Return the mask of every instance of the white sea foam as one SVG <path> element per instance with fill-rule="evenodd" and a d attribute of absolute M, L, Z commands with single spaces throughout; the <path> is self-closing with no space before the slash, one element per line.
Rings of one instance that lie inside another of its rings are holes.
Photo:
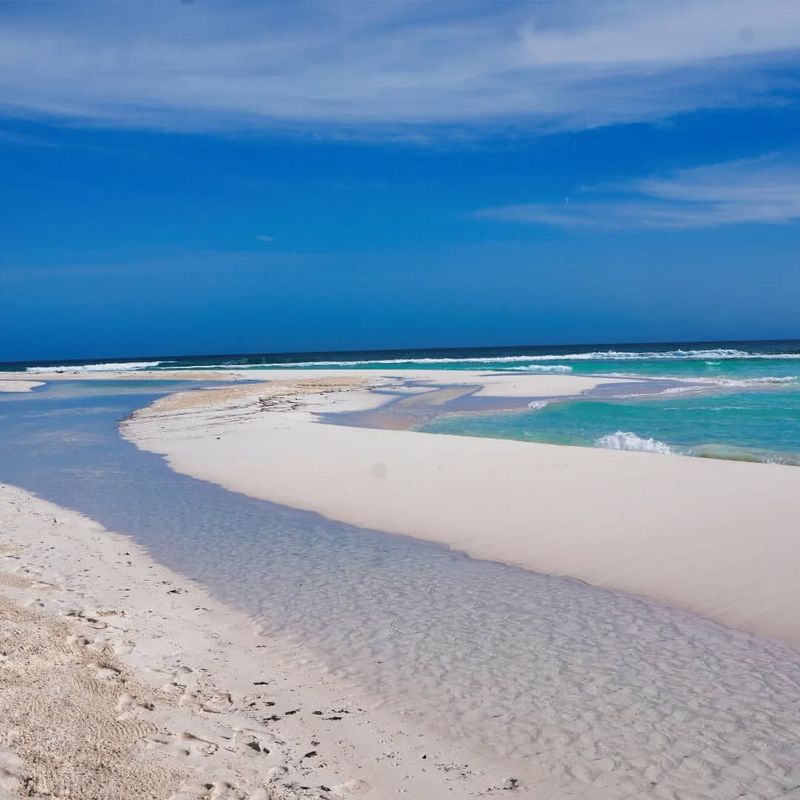
<path fill-rule="evenodd" d="M 41 367 L 29 367 L 25 370 L 28 373 L 36 374 L 53 372 L 78 374 L 90 372 L 102 372 L 133 371 L 156 367 L 164 362 L 154 361 L 152 362 L 132 362 L 104 363 L 80 365 L 65 365 Z"/>
<path fill-rule="evenodd" d="M 699 379 L 703 382 L 711 383 L 722 386 L 735 387 L 743 387 L 766 385 L 782 385 L 800 382 L 800 376 L 763 376 L 765 377 L 734 379 L 721 378 L 709 379 Z"/>
<path fill-rule="evenodd" d="M 532 410 L 540 410 L 544 408 L 550 404 L 550 401 L 546 400 L 534 400 L 529 402 L 527 407 Z"/>
<path fill-rule="evenodd" d="M 657 392 L 657 396 L 670 395 L 676 395 L 706 393 L 708 392 L 707 388 L 703 385 L 690 384 L 690 385 L 671 387 Z M 623 395 L 623 397 L 636 397 L 642 395 Z"/>
<path fill-rule="evenodd" d="M 175 364 L 172 369 L 194 370 L 205 369 L 244 370 L 270 368 L 310 368 L 409 365 L 437 365 L 460 364 L 493 365 L 516 364 L 521 366 L 508 368 L 535 372 L 565 373 L 573 370 L 571 366 L 562 363 L 553 365 L 540 362 L 589 361 L 642 361 L 655 360 L 670 361 L 745 360 L 800 359 L 800 353 L 759 353 L 726 348 L 722 349 L 653 351 L 595 351 L 583 353 L 548 354 L 532 354 L 508 356 L 465 357 L 420 357 L 361 359 L 319 360 L 238 364 L 224 362 L 212 364 Z M 33 373 L 56 370 L 64 372 L 88 372 L 144 369 L 170 363 L 169 362 L 133 362 L 45 367 L 29 367 L 27 371 Z"/>
<path fill-rule="evenodd" d="M 720 349 L 653 351 L 595 351 L 583 353 L 548 354 L 534 354 L 507 356 L 467 357 L 411 357 L 387 359 L 362 359 L 303 361 L 265 364 L 259 365 L 231 365 L 221 364 L 217 367 L 246 369 L 261 367 L 324 367 L 374 365 L 420 364 L 510 364 L 524 362 L 576 361 L 596 361 L 699 360 L 704 361 L 709 359 L 720 360 L 753 359 L 760 360 L 783 359 L 800 360 L 800 353 L 759 353 L 727 348 Z"/>
<path fill-rule="evenodd" d="M 508 368 L 511 370 L 531 373 L 536 374 L 564 374 L 572 372 L 572 367 L 565 365 L 526 365 Z"/>
<path fill-rule="evenodd" d="M 665 389 L 658 393 L 662 395 L 675 395 L 708 391 L 705 387 L 712 386 L 726 388 L 748 388 L 772 386 L 782 386 L 794 384 L 800 384 L 800 376 L 766 376 L 755 378 L 743 378 L 739 379 L 723 378 L 692 377 L 690 384 Z M 666 381 L 670 378 L 662 378 Z"/>
<path fill-rule="evenodd" d="M 800 385 L 800 375 L 786 376 L 767 376 L 752 378 L 734 378 L 690 376 L 679 380 L 673 376 L 665 375 L 663 376 L 647 376 L 647 380 L 651 382 L 684 380 L 691 381 L 681 385 L 660 389 L 653 394 L 661 395 L 675 395 L 707 392 L 709 387 L 736 388 L 747 388 L 771 386 L 782 386 L 794 384 Z M 623 378 L 642 381 L 642 376 L 617 372 L 602 373 L 608 377 Z M 620 397 L 641 397 L 648 393 L 637 392 L 632 394 L 626 394 L 616 395 Z"/>
<path fill-rule="evenodd" d="M 722 349 L 653 351 L 642 352 L 632 351 L 600 351 L 587 353 L 553 356 L 536 357 L 535 361 L 540 359 L 580 360 L 704 360 L 744 360 L 755 359 L 762 360 L 785 359 L 800 360 L 800 353 L 759 353 L 727 348 Z"/>
<path fill-rule="evenodd" d="M 608 449 L 647 452 L 663 454 L 672 454 L 674 451 L 665 443 L 653 438 L 643 438 L 632 432 L 626 431 L 616 431 L 615 433 L 602 436 L 595 441 L 595 446 Z"/>

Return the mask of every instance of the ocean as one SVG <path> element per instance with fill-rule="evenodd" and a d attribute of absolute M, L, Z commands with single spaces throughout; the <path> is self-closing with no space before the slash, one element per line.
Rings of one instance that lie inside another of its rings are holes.
<path fill-rule="evenodd" d="M 95 360 L 0 365 L 0 371 L 23 369 L 32 375 L 55 368 L 65 373 L 104 372 L 119 370 L 199 370 L 220 368 L 243 371 L 269 368 L 394 369 L 476 370 L 530 374 L 562 374 L 625 377 L 644 382 L 637 393 L 605 394 L 536 403 L 524 411 L 446 414 L 421 426 L 424 431 L 644 451 L 663 455 L 678 454 L 800 465 L 800 340 L 777 341 L 737 341 L 476 348 L 157 357 L 115 361 Z M 656 379 L 670 379 L 668 385 Z"/>

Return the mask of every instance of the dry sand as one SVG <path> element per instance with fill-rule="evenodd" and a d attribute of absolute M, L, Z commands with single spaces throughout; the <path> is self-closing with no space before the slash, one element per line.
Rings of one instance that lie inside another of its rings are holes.
<path fill-rule="evenodd" d="M 746 630 L 800 641 L 800 536 L 800 468 L 408 432 L 318 424 L 316 413 L 377 407 L 382 397 L 359 388 L 364 382 L 383 383 L 393 380 L 390 372 L 277 372 L 276 378 L 298 381 L 306 374 L 311 382 L 293 392 L 283 383 L 244 387 L 234 397 L 222 390 L 172 396 L 137 414 L 123 431 L 142 448 L 163 454 L 174 469 L 238 491 L 361 526 L 437 541 L 480 558 L 502 561 L 546 573 L 570 575 L 594 584 L 649 596 Z M 426 373 L 418 379 L 482 383 L 492 395 L 543 396 L 580 392 L 600 381 L 569 376 L 486 376 L 479 373 Z M 330 391 L 346 379 L 348 391 Z"/>
<path fill-rule="evenodd" d="M 0 798 L 24 797 L 84 800 L 263 800 L 412 797 L 417 798 L 487 798 L 507 795 L 505 766 L 421 731 L 321 671 L 301 649 L 264 635 L 251 620 L 211 599 L 198 585 L 154 563 L 131 539 L 106 531 L 85 517 L 41 500 L 13 487 L 0 485 Z M 518 771 L 518 796 L 533 797 L 526 789 L 528 778 Z"/>
<path fill-rule="evenodd" d="M 160 369 L 118 370 L 87 372 L 76 367 L 75 371 L 65 370 L 36 372 L 37 382 L 31 382 L 29 372 L 8 372 L 3 375 L 11 381 L 26 381 L 37 385 L 49 381 L 184 380 L 214 382 L 262 381 L 290 383 L 316 380 L 339 382 L 356 376 L 374 383 L 409 381 L 477 386 L 479 396 L 510 397 L 526 397 L 535 392 L 536 396 L 549 397 L 581 393 L 602 384 L 618 382 L 631 383 L 631 378 L 622 378 L 562 375 L 558 374 L 528 375 L 521 373 L 488 373 L 484 371 L 460 371 L 456 373 L 430 369 L 372 370 L 250 368 L 246 370 L 196 369 L 176 370 Z"/>

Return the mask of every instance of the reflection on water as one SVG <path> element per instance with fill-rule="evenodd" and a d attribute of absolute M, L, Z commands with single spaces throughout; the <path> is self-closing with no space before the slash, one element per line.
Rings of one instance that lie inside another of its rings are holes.
<path fill-rule="evenodd" d="M 800 652 L 787 645 L 766 642 L 634 597 L 595 589 L 578 582 L 474 560 L 424 542 L 371 532 L 240 495 L 171 471 L 159 456 L 140 451 L 117 435 L 117 422 L 175 384 L 98 383 L 53 384 L 30 395 L 0 397 L 0 479 L 85 513 L 112 530 L 130 534 L 164 564 L 202 582 L 219 597 L 266 621 L 271 629 L 307 643 L 332 670 L 349 676 L 414 715 L 476 745 L 544 766 L 567 783 L 609 787 L 609 797 L 700 797 L 718 788 L 722 769 L 740 769 L 748 797 L 773 797 L 774 787 L 788 786 L 800 758 L 795 721 L 800 718 Z M 760 766 L 769 772 L 772 789 L 766 788 Z M 759 757 L 749 755 L 757 739 Z"/>

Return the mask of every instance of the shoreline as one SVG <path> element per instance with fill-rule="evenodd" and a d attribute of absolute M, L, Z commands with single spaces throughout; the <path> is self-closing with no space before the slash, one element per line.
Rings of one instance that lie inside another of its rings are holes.
<path fill-rule="evenodd" d="M 73 712 L 62 729 L 71 763 L 88 763 L 111 744 L 140 775 L 152 774 L 154 762 L 166 777 L 156 791 L 120 793 L 119 800 L 281 800 L 405 796 L 430 798 L 515 796 L 556 800 L 589 796 L 598 798 L 690 796 L 747 791 L 763 800 L 800 787 L 796 730 L 800 652 L 796 646 L 742 633 L 642 597 L 448 554 L 444 547 L 386 538 L 367 530 L 337 530 L 321 560 L 302 547 L 302 526 L 283 537 L 278 519 L 273 541 L 230 537 L 232 550 L 246 542 L 245 560 L 224 575 L 253 594 L 221 593 L 238 607 L 263 614 L 262 623 L 221 604 L 196 582 L 161 567 L 128 537 L 120 537 L 81 516 L 18 492 L 24 505 L 4 506 L 0 487 L 0 577 L 7 565 L 12 571 L 0 594 L 15 595 L 19 614 L 34 614 L 29 631 L 2 648 L 13 659 L 0 662 L 1 748 L 19 732 L 35 744 L 33 769 L 59 752 L 40 704 L 15 728 L 1 722 L 19 713 L 18 695 L 27 690 L 26 670 L 14 666 L 27 641 L 49 637 L 62 669 L 65 650 L 82 681 L 53 679 Z M 300 382 L 231 385 L 172 392 L 129 417 L 124 428 L 144 420 L 167 443 L 175 432 L 205 446 L 212 461 L 243 436 L 264 468 L 268 454 L 290 466 L 298 455 L 319 464 L 319 437 L 338 429 L 352 449 L 326 465 L 337 480 L 347 469 L 364 429 L 318 424 L 323 415 L 379 406 L 386 398 L 369 387 L 398 388 L 371 374 Z M 409 443 L 456 438 L 388 431 L 430 466 L 431 450 Z M 200 503 L 182 534 L 192 540 L 214 508 Z M 22 762 L 7 750 L 0 758 L 13 781 L 32 756 L 22 747 Z M 93 711 L 91 730 L 102 735 L 82 738 L 81 707 L 89 697 Z M 232 496 L 221 525 L 237 521 L 237 500 Z M 80 791 L 85 800 L 111 800 L 107 794 Z M 431 498 L 409 484 L 425 511 Z M 444 559 L 456 565 L 455 571 L 428 568 Z M 288 449 L 276 449 L 275 432 L 287 436 Z M 382 485 L 392 480 L 393 472 L 368 476 Z M 168 536 L 169 507 L 158 518 Z M 311 438 L 298 454 L 298 431 Z M 318 612 L 325 628 L 304 621 Z M 414 386 L 407 395 L 422 398 L 425 387 Z M 124 519 L 108 526 L 126 530 Z"/>
<path fill-rule="evenodd" d="M 514 785 L 524 798 L 531 775 L 493 755 L 475 753 L 414 724 L 324 670 L 301 646 L 264 634 L 258 622 L 212 598 L 200 585 L 158 564 L 129 537 L 110 532 L 77 512 L 62 508 L 12 486 L 0 485 L 0 611 L 4 656 L 0 666 L 0 790 L 37 797 L 65 791 L 81 798 L 137 798 L 289 800 L 308 798 L 384 797 L 411 793 L 418 797 L 495 797 Z M 540 794 L 547 781 L 536 779 L 537 798 Z M 54 747 L 55 723 L 61 747 Z M 79 733 L 88 722 L 90 734 Z M 105 766 L 96 773 L 98 758 Z"/>
<path fill-rule="evenodd" d="M 79 372 L 49 371 L 36 374 L 34 379 L 26 372 L 10 372 L 0 373 L 2 380 L 35 382 L 39 385 L 49 382 L 74 381 L 181 381 L 235 382 L 293 383 L 317 380 L 339 381 L 357 376 L 363 379 L 387 382 L 402 382 L 413 381 L 454 383 L 477 386 L 480 395 L 500 397 L 528 397 L 532 380 L 546 396 L 557 397 L 579 393 L 604 385 L 632 383 L 638 378 L 601 375 L 541 374 L 514 373 L 488 369 L 476 370 L 408 369 L 274 368 L 270 367 L 241 370 L 210 369 L 206 370 L 115 370 L 96 372 Z M 644 376 L 641 381 L 660 381 L 664 379 Z"/>
<path fill-rule="evenodd" d="M 26 393 L 45 384 L 45 381 L 17 379 L 6 379 L 0 372 L 0 393 Z"/>
<path fill-rule="evenodd" d="M 378 409 L 386 399 L 365 389 L 395 376 L 363 371 L 322 377 L 342 389 L 314 395 L 317 372 L 307 376 L 294 372 L 280 381 L 237 387 L 235 400 L 224 389 L 173 394 L 136 414 L 122 425 L 122 434 L 139 447 L 162 455 L 174 470 L 215 483 L 228 489 L 362 527 L 434 541 L 478 558 L 506 563 L 543 573 L 574 577 L 591 584 L 645 596 L 751 632 L 800 642 L 800 589 L 795 578 L 800 546 L 790 535 L 800 511 L 800 472 L 787 467 L 512 441 L 320 424 L 330 414 Z M 503 376 L 502 381 L 475 373 L 468 381 L 489 383 L 477 392 L 512 397 L 544 395 L 570 383 L 571 376 Z M 438 381 L 462 382 L 462 377 L 438 374 Z M 291 393 L 305 378 L 313 383 Z"/>

